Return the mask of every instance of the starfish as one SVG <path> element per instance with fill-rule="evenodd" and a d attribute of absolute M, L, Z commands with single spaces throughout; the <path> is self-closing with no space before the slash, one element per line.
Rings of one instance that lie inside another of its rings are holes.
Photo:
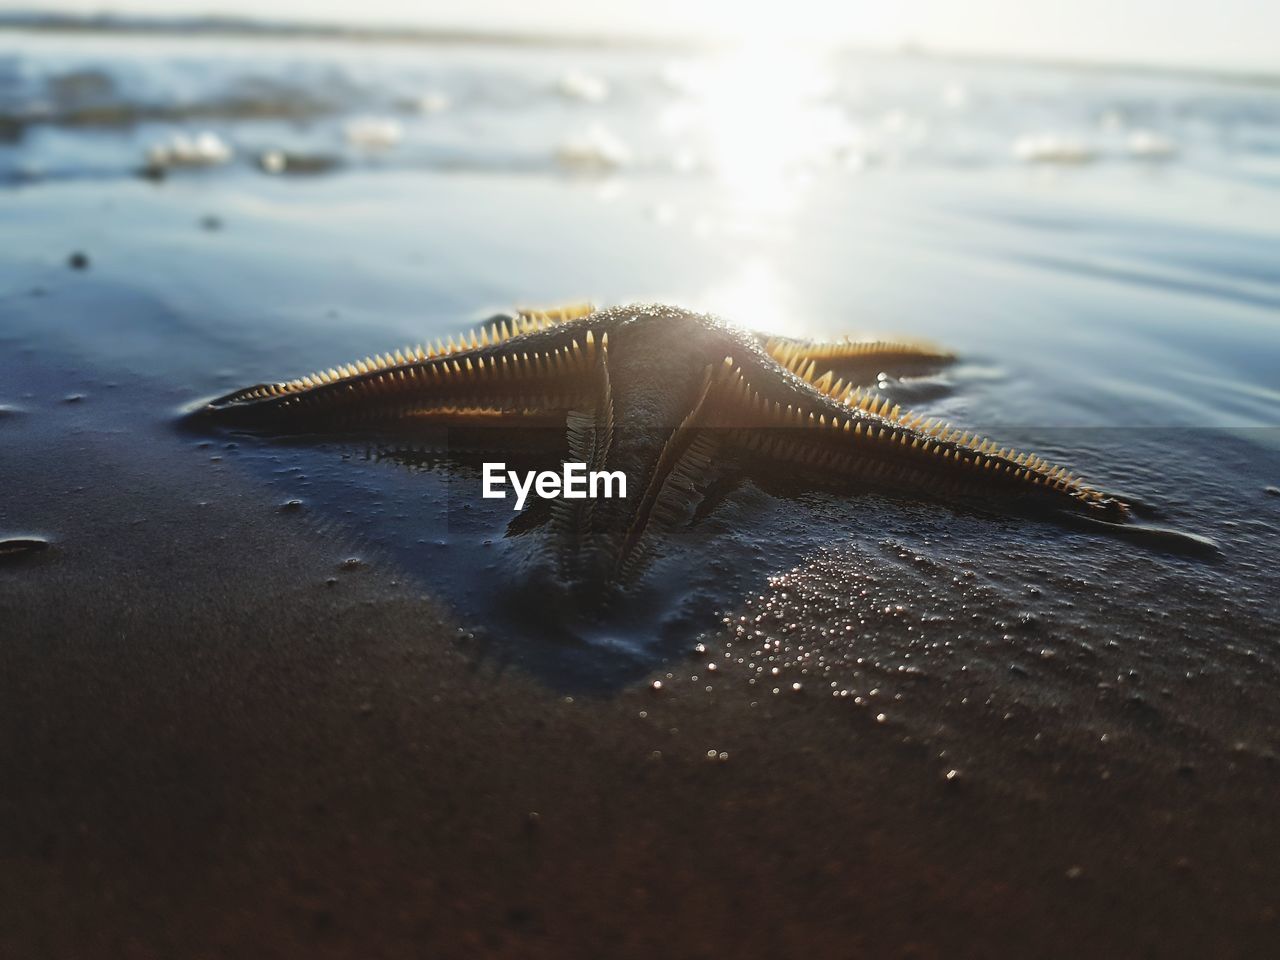
<path fill-rule="evenodd" d="M 1128 520 L 1129 505 L 1089 486 L 1063 467 L 903 409 L 865 386 L 863 373 L 899 363 L 941 363 L 951 355 L 924 342 L 851 340 L 816 342 L 746 332 L 713 317 L 668 306 L 645 304 L 594 310 L 587 305 L 506 315 L 459 338 L 401 350 L 286 381 L 250 386 L 210 401 L 194 412 L 197 420 L 277 433 L 409 430 L 432 423 L 478 431 L 487 427 L 548 428 L 536 433 L 556 438 L 566 461 L 627 475 L 629 496 L 619 500 L 555 500 L 543 519 L 555 530 L 561 576 L 618 583 L 636 577 L 661 540 L 662 532 L 689 520 L 724 471 L 777 468 L 798 483 L 885 489 L 897 494 L 977 501 L 1005 510 L 1034 509 L 1121 524 Z"/>

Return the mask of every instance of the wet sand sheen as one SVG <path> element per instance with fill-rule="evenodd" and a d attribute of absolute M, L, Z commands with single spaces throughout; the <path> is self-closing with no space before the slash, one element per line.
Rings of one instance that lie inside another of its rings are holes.
<path fill-rule="evenodd" d="M 376 943 L 383 954 L 552 956 L 675 952 L 688 956 L 880 953 L 909 945 L 921 956 L 1005 952 L 1134 954 L 1155 943 L 1191 955 L 1229 941 L 1246 953 L 1275 941 L 1276 835 L 1269 812 L 1278 776 L 1276 758 L 1248 745 L 1224 757 L 1204 737 L 1156 735 L 1159 752 L 1131 749 L 1158 725 L 1139 708 L 1126 723 L 1097 705 L 1113 747 L 1078 735 L 1091 719 L 1055 711 L 1052 679 L 1038 687 L 1042 700 L 951 709 L 968 691 L 960 674 L 926 668 L 929 679 L 885 683 L 886 719 L 832 700 L 815 677 L 778 696 L 745 685 L 732 658 L 708 675 L 707 659 L 771 643 L 782 653 L 831 618 L 826 591 L 845 576 L 878 592 L 896 582 L 831 555 L 750 601 L 724 634 L 655 679 L 610 698 L 569 700 L 496 663 L 441 611 L 378 563 L 343 571 L 344 547 L 289 525 L 232 469 L 190 468 L 179 485 L 154 481 L 153 465 L 97 443 L 15 472 L 23 488 L 54 470 L 65 490 L 30 499 L 94 521 L 4 578 L 3 749 L 11 785 L 0 802 L 8 867 L 2 873 L 5 953 L 58 956 L 226 954 L 348 956 Z M 1203 700 L 1229 695 L 1231 679 L 1208 678 Z M 960 590 L 998 618 L 996 594 Z M 120 510 L 119 488 L 131 488 L 133 510 Z M 167 572 L 183 570 L 180 593 Z"/>

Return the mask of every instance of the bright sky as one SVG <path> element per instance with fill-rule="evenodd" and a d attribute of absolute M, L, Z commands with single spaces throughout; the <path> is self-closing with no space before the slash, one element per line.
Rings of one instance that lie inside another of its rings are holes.
<path fill-rule="evenodd" d="M 1210 66 L 1280 72 L 1280 0 L 778 0 L 770 4 L 741 0 L 363 0 L 356 7 L 363 22 L 507 29 L 523 31 L 723 35 L 781 39 L 820 39 L 875 46 L 913 42 L 932 49 L 1037 56 Z M 185 14 L 212 12 L 289 19 L 352 22 L 353 3 L 345 0 L 161 0 L 7 0 L 10 8 Z"/>

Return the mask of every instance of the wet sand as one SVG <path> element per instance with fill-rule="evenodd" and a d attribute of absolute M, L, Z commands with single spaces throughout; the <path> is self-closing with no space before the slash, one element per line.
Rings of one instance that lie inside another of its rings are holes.
<path fill-rule="evenodd" d="M 4 857 L 0 951 L 10 957 L 413 956 L 771 956 L 1262 955 L 1277 941 L 1280 829 L 1273 814 L 1280 763 L 1250 748 L 1219 757 L 1180 737 L 1170 758 L 1127 750 L 1117 757 L 1075 735 L 1078 719 L 1040 710 L 1006 719 L 986 708 L 962 720 L 944 709 L 960 680 L 912 701 L 915 718 L 938 712 L 937 739 L 959 740 L 970 755 L 953 781 L 935 745 L 857 709 L 836 709 L 820 689 L 773 697 L 727 681 L 710 694 L 686 677 L 692 658 L 658 695 L 643 685 L 605 699 L 565 699 L 495 662 L 433 603 L 377 564 L 343 571 L 341 547 L 258 520 L 267 507 L 230 471 L 192 471 L 182 490 L 151 480 L 146 462 L 124 462 L 93 443 L 72 457 L 16 468 L 19 481 L 36 482 L 52 465 L 66 469 L 65 509 L 86 520 L 82 537 L 0 571 L 5 628 L 0 704 L 7 787 L 0 796 Z M 1111 728 L 1118 739 L 1141 737 L 1148 720 L 1140 712 Z M 1262 697 L 1222 681 L 1222 696 Z M 120 487 L 143 509 L 121 509 Z"/>

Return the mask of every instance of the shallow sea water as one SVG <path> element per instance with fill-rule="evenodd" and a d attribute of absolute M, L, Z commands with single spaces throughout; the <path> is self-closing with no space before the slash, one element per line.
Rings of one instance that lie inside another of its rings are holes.
<path fill-rule="evenodd" d="M 1197 670 L 1227 670 L 1235 649 L 1274 684 L 1276 641 L 1280 459 L 1280 193 L 1280 90 L 1211 77 L 851 55 L 763 74 L 728 55 L 493 46 L 382 46 L 204 39 L 155 43 L 120 37 L 7 35 L 0 46 L 0 99 L 11 135 L 0 151 L 6 173 L 0 395 L 5 456 L 37 463 L 41 448 L 93 439 L 142 456 L 179 488 L 191 470 L 236 471 L 262 524 L 301 525 L 352 564 L 386 564 L 451 605 L 497 658 L 530 671 L 554 690 L 604 692 L 670 668 L 702 637 L 728 662 L 717 668 L 771 692 L 794 683 L 864 705 L 909 676 L 981 682 L 1043 699 L 1064 682 L 1080 705 L 1130 661 L 1109 646 L 1142 637 L 1164 683 Z M 454 332 L 501 309 L 586 299 L 609 304 L 649 298 L 717 312 L 745 326 L 804 337 L 889 332 L 931 338 L 957 351 L 958 362 L 926 376 L 881 383 L 896 400 L 1066 463 L 1098 484 L 1153 506 L 1156 523 L 1214 540 L 1221 555 L 1199 559 L 1084 532 L 875 496 L 847 498 L 742 485 L 671 542 L 632 596 L 602 617 L 530 617 L 509 507 L 479 499 L 479 474 L 372 441 L 305 443 L 188 435 L 175 425 L 181 410 L 205 397 Z M 40 536 L 73 551 L 83 518 L 59 514 L 58 502 L 95 473 L 87 458 L 84 477 L 58 477 L 5 498 L 3 536 Z M 139 176 L 149 148 L 206 135 L 228 148 L 227 161 Z M 269 174 L 261 164 L 266 151 L 325 160 L 327 173 Z M 777 622 L 767 651 L 742 626 L 747 615 Z M 1098 665 L 1055 673 L 1082 648 Z M 818 634 L 792 651 L 776 634 Z M 793 623 L 787 604 L 813 594 Z"/>

